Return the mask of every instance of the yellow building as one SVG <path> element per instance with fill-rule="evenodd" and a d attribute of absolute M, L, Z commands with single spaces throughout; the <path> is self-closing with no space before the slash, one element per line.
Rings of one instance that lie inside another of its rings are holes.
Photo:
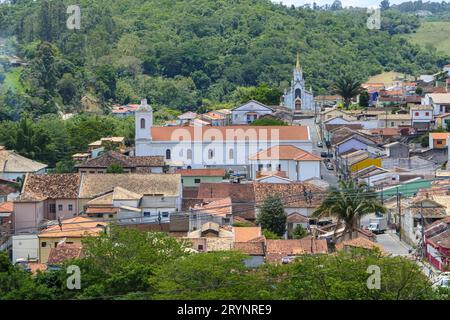
<path fill-rule="evenodd" d="M 355 172 L 373 165 L 374 166 L 381 167 L 382 165 L 382 163 L 381 158 L 367 158 L 365 159 L 364 159 L 351 165 L 350 170 L 351 168 L 351 172 Z"/>
<path fill-rule="evenodd" d="M 97 221 L 92 219 L 79 216 L 74 218 L 62 220 L 61 222 L 61 226 L 57 224 L 46 229 L 38 234 L 39 242 L 39 263 L 47 263 L 50 252 L 52 248 L 56 248 L 60 243 L 73 244 L 81 246 L 81 238 L 89 236 L 96 236 L 105 231 L 107 223 Z"/>

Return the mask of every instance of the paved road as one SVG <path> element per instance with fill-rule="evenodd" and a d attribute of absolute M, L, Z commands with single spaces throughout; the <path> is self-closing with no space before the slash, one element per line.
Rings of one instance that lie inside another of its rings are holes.
<path fill-rule="evenodd" d="M 377 243 L 378 243 L 383 246 L 386 251 L 387 252 L 394 256 L 408 256 L 410 255 L 409 251 L 411 248 L 406 244 L 398 239 L 398 236 L 396 235 L 394 230 L 388 230 L 383 234 L 377 235 Z"/>
<path fill-rule="evenodd" d="M 306 119 L 296 120 L 295 123 L 300 124 L 305 126 L 309 126 L 313 145 L 312 149 L 313 153 L 320 156 L 320 152 L 326 151 L 326 148 L 317 147 L 317 143 L 319 140 L 318 128 L 315 123 L 314 118 L 309 118 L 311 119 Z M 338 179 L 333 170 L 328 170 L 325 165 L 323 161 L 321 163 L 321 172 L 323 179 L 331 185 L 337 185 Z"/>

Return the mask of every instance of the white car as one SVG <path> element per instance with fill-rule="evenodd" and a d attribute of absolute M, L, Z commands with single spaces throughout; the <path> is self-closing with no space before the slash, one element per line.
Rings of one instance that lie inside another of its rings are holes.
<path fill-rule="evenodd" d="M 436 283 L 434 284 L 437 286 L 446 288 L 450 288 L 450 274 L 449 272 L 445 272 L 445 273 L 440 274 Z"/>

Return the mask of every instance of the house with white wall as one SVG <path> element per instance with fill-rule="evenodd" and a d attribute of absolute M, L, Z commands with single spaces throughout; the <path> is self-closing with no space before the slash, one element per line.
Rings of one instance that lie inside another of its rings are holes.
<path fill-rule="evenodd" d="M 273 109 L 255 100 L 252 100 L 248 102 L 231 110 L 232 112 L 232 125 L 240 125 L 249 124 L 254 121 L 262 117 L 262 116 L 269 115 L 274 113 Z"/>
<path fill-rule="evenodd" d="M 424 98 L 422 98 L 422 105 L 431 105 L 433 108 L 433 112 L 435 116 L 444 114 L 450 112 L 450 93 L 428 93 L 430 94 L 426 94 Z"/>
<path fill-rule="evenodd" d="M 244 126 L 240 125 L 232 126 L 173 126 L 157 127 L 153 126 L 153 110 L 144 99 L 141 106 L 136 110 L 135 117 L 136 129 L 135 136 L 136 156 L 164 156 L 166 161 L 182 163 L 184 168 L 224 167 L 230 169 L 249 165 L 249 156 L 276 145 L 291 145 L 307 152 L 312 152 L 312 143 L 309 126 Z"/>
<path fill-rule="evenodd" d="M 15 181 L 20 178 L 23 178 L 27 173 L 31 173 L 42 174 L 46 172 L 47 165 L 38 162 L 24 157 L 18 154 L 12 150 L 6 150 L 5 146 L 0 146 L 0 178 L 11 181 Z"/>
<path fill-rule="evenodd" d="M 320 167 L 321 158 L 311 153 L 291 145 L 278 145 L 259 152 L 250 156 L 251 178 L 256 179 L 260 177 L 262 172 L 281 172 L 289 179 L 295 181 L 302 181 L 314 178 L 320 178 L 321 174 L 321 165 Z"/>
<path fill-rule="evenodd" d="M 410 114 L 412 122 L 412 127 L 419 131 L 427 131 L 431 129 L 434 125 L 433 111 L 433 107 L 430 105 L 410 105 Z"/>

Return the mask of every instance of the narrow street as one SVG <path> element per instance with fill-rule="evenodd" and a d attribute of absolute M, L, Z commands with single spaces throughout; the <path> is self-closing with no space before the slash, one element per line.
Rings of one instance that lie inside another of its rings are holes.
<path fill-rule="evenodd" d="M 409 256 L 410 254 L 409 250 L 413 249 L 403 242 L 399 240 L 398 236 L 396 235 L 394 230 L 388 230 L 383 234 L 381 234 L 377 235 L 377 243 L 378 243 L 383 246 L 385 250 L 393 256 Z"/>
<path fill-rule="evenodd" d="M 295 123 L 305 126 L 309 126 L 311 136 L 313 153 L 319 156 L 321 152 L 326 151 L 326 148 L 321 148 L 316 145 L 319 140 L 318 125 L 315 124 L 315 119 L 313 118 L 306 119 L 296 120 Z M 331 185 L 336 185 L 338 181 L 337 177 L 334 170 L 328 170 L 325 165 L 324 160 L 321 163 L 321 173 L 323 180 L 327 182 Z"/>

